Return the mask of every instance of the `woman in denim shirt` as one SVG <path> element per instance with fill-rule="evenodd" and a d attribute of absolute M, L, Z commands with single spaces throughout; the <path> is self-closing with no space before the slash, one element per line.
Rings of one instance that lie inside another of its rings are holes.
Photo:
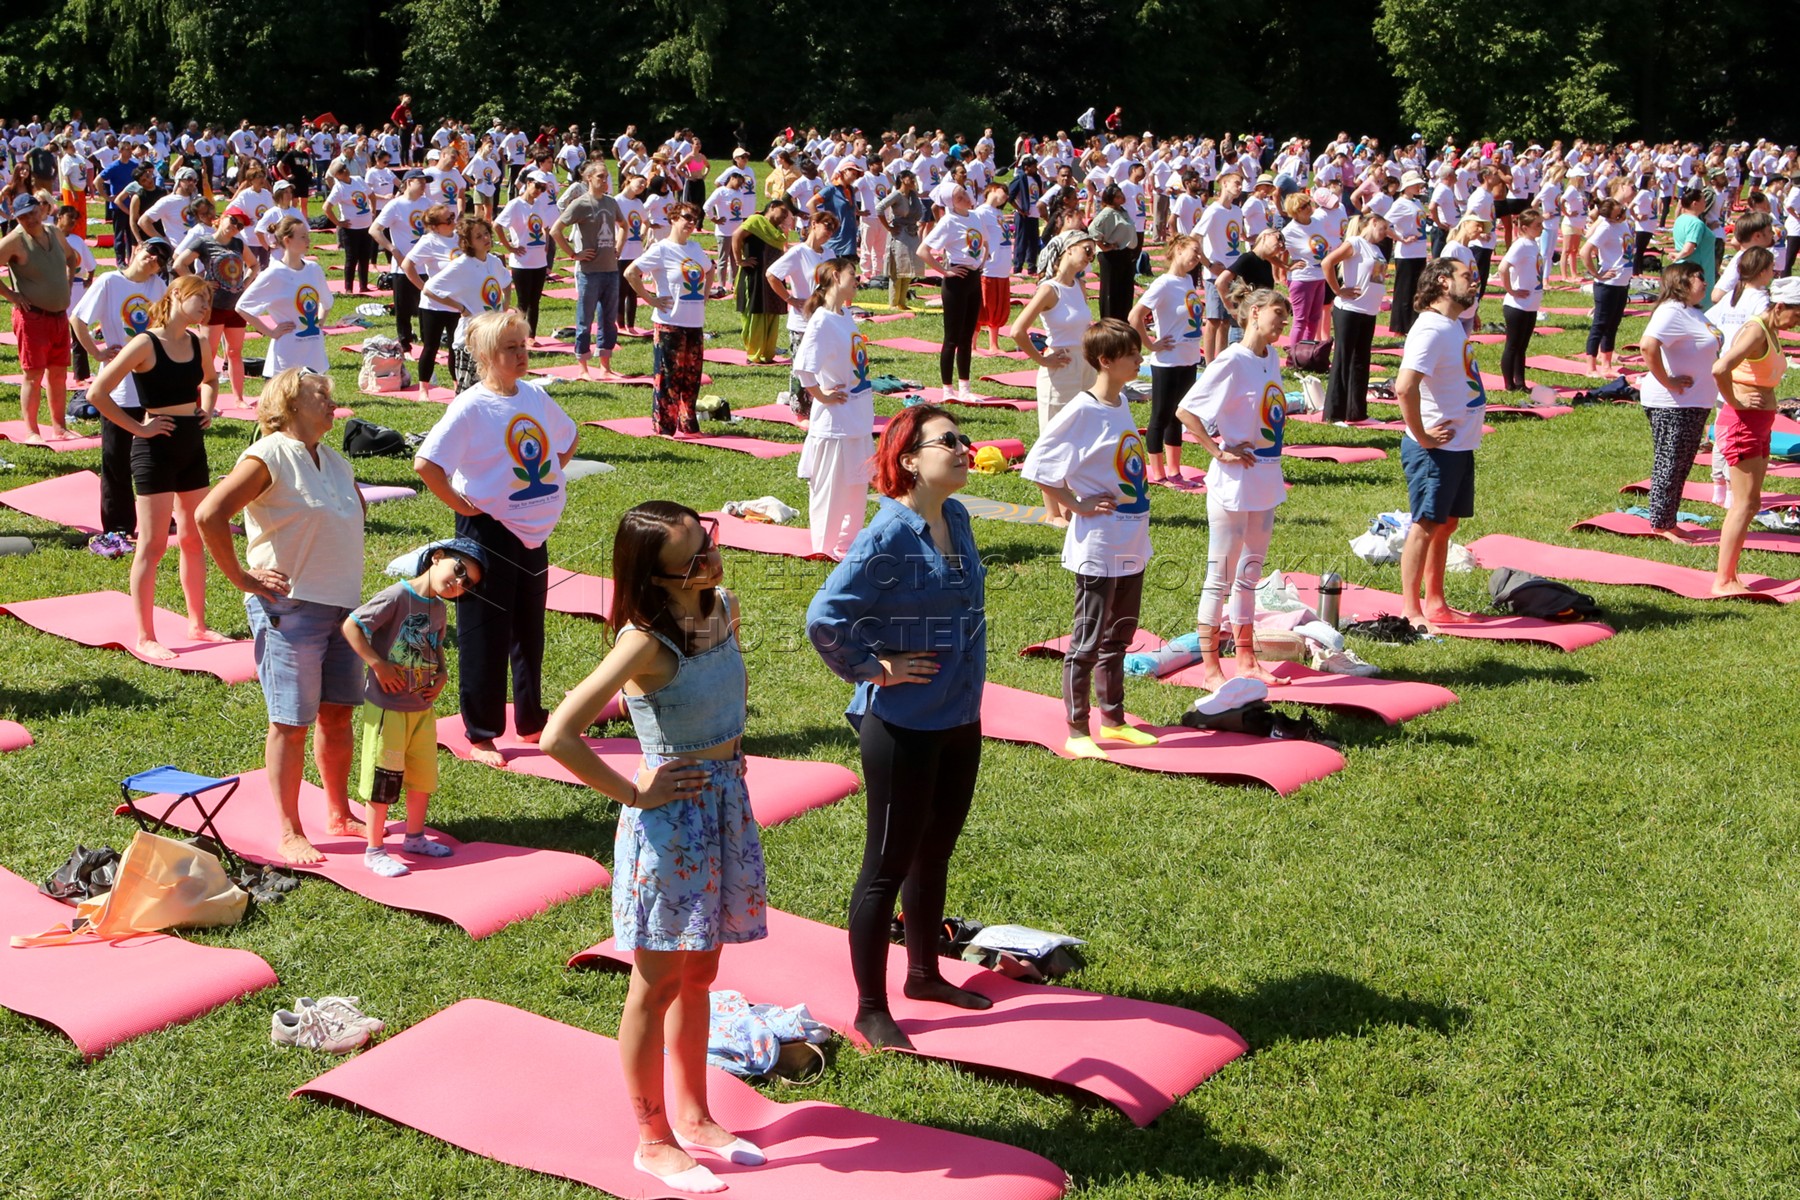
<path fill-rule="evenodd" d="M 850 901 L 849 936 L 853 973 L 859 989 L 858 1031 L 873 1047 L 913 1048 L 887 1007 L 888 932 L 897 897 L 902 900 L 909 967 L 904 993 L 909 998 L 973 1009 L 990 1008 L 988 998 L 945 982 L 938 971 L 938 952 L 949 861 L 970 808 L 981 752 L 980 716 L 986 659 L 983 568 L 965 507 L 951 497 L 967 483 L 971 444 L 946 409 L 922 404 L 905 410 L 886 427 L 875 454 L 881 509 L 816 595 L 807 613 L 808 636 L 829 668 L 857 687 L 847 715 L 859 734 L 868 807 L 864 861 Z"/>

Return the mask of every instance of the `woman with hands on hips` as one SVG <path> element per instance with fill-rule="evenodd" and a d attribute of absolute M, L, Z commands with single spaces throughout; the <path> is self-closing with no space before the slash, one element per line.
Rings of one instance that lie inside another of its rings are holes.
<path fill-rule="evenodd" d="M 588 786 L 620 803 L 613 867 L 613 926 L 618 947 L 633 952 L 633 969 L 619 1034 L 623 1070 L 638 1131 L 635 1166 L 677 1192 L 713 1192 L 725 1186 L 692 1156 L 701 1153 L 747 1167 L 764 1163 L 762 1151 L 715 1123 L 705 1100 L 709 994 L 723 944 L 755 941 L 767 935 L 765 875 L 759 833 L 746 793 L 741 738 L 746 722 L 747 678 L 738 641 L 738 602 L 723 587 L 716 523 L 673 501 L 648 501 L 624 513 L 615 536 L 612 651 L 551 715 L 540 745 Z M 620 690 L 643 752 L 643 763 L 631 780 L 608 767 L 582 737 Z M 665 1065 L 675 1096 L 665 1104 Z M 665 1046 L 670 1029 L 679 1031 L 679 1043 Z"/>
<path fill-rule="evenodd" d="M 363 666 L 342 633 L 343 621 L 361 602 L 364 555 L 364 504 L 347 459 L 322 441 L 335 421 L 330 377 L 291 367 L 272 379 L 257 402 L 262 437 L 241 453 L 231 472 L 201 502 L 195 517 L 208 549 L 228 581 L 242 592 L 254 640 L 255 659 L 270 722 L 265 748 L 266 765 L 280 816 L 279 847 L 287 862 L 304 865 L 323 859 L 302 832 L 299 801 L 307 729 L 315 726 L 314 757 L 326 795 L 330 835 L 363 836 L 365 827 L 351 817 L 348 805 L 348 776 L 353 747 L 352 717 L 362 700 Z M 247 546 L 240 562 L 230 523 L 242 512 Z"/>

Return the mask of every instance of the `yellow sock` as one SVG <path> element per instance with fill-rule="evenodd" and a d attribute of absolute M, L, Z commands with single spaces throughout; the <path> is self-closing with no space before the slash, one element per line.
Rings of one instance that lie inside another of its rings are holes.
<path fill-rule="evenodd" d="M 1071 737 L 1065 742 L 1064 751 L 1076 758 L 1101 759 L 1107 758 L 1105 751 L 1100 748 L 1090 736 Z"/>
<path fill-rule="evenodd" d="M 1148 746 L 1157 744 L 1159 740 L 1156 736 L 1127 725 L 1113 726 L 1101 725 L 1099 734 L 1103 739 L 1122 741 L 1135 746 Z"/>

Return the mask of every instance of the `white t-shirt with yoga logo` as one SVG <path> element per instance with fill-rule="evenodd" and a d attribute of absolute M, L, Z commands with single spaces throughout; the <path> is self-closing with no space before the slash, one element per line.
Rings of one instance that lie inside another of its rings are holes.
<path fill-rule="evenodd" d="M 1182 400 L 1179 408 L 1196 416 L 1224 449 L 1249 449 L 1253 461 L 1247 464 L 1228 464 L 1215 459 L 1207 471 L 1207 499 L 1227 511 L 1266 511 L 1285 502 L 1286 488 L 1280 459 L 1284 443 L 1286 408 L 1279 352 L 1270 346 L 1259 356 L 1241 343 L 1234 343 L 1221 352 Z"/>
<path fill-rule="evenodd" d="M 1473 347 L 1462 322 L 1429 309 L 1419 315 L 1406 339 L 1400 369 L 1420 373 L 1420 413 L 1422 425 L 1428 430 L 1446 422 L 1452 429 L 1451 439 L 1439 449 L 1472 451 L 1480 445 L 1486 402 L 1485 387 L 1480 378 Z"/>
<path fill-rule="evenodd" d="M 481 382 L 455 398 L 415 453 L 449 472 L 452 487 L 484 513 L 496 519 L 531 549 L 546 542 L 566 505 L 566 480 L 559 457 L 574 447 L 578 428 L 541 386 L 521 380 L 512 396 L 502 396 Z"/>
<path fill-rule="evenodd" d="M 1144 571 L 1152 554 L 1148 526 L 1150 504 L 1145 451 L 1142 437 L 1128 403 L 1104 404 L 1090 391 L 1081 392 L 1059 413 L 1028 453 L 1021 476 L 1029 482 L 1069 488 L 1083 504 L 1103 495 L 1116 500 L 1116 511 L 1088 516 L 1072 514 L 1065 536 L 1061 561 L 1067 570 L 1092 577 L 1123 577 Z"/>
<path fill-rule="evenodd" d="M 1146 359 L 1149 366 L 1161 368 L 1194 366 L 1198 363 L 1201 355 L 1204 296 L 1190 278 L 1171 273 L 1160 276 L 1152 282 L 1138 301 L 1150 311 L 1157 340 L 1173 338 L 1173 347 L 1166 349 L 1151 348 Z"/>

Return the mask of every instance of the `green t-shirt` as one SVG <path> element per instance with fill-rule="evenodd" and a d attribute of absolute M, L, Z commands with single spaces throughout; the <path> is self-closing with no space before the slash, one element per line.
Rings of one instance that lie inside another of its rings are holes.
<path fill-rule="evenodd" d="M 1706 290 L 1709 295 L 1715 284 L 1715 246 L 1717 236 L 1698 215 L 1684 213 L 1676 219 L 1672 234 L 1672 245 L 1676 252 L 1691 241 L 1696 248 L 1688 258 L 1679 260 L 1693 262 L 1703 268 Z"/>

